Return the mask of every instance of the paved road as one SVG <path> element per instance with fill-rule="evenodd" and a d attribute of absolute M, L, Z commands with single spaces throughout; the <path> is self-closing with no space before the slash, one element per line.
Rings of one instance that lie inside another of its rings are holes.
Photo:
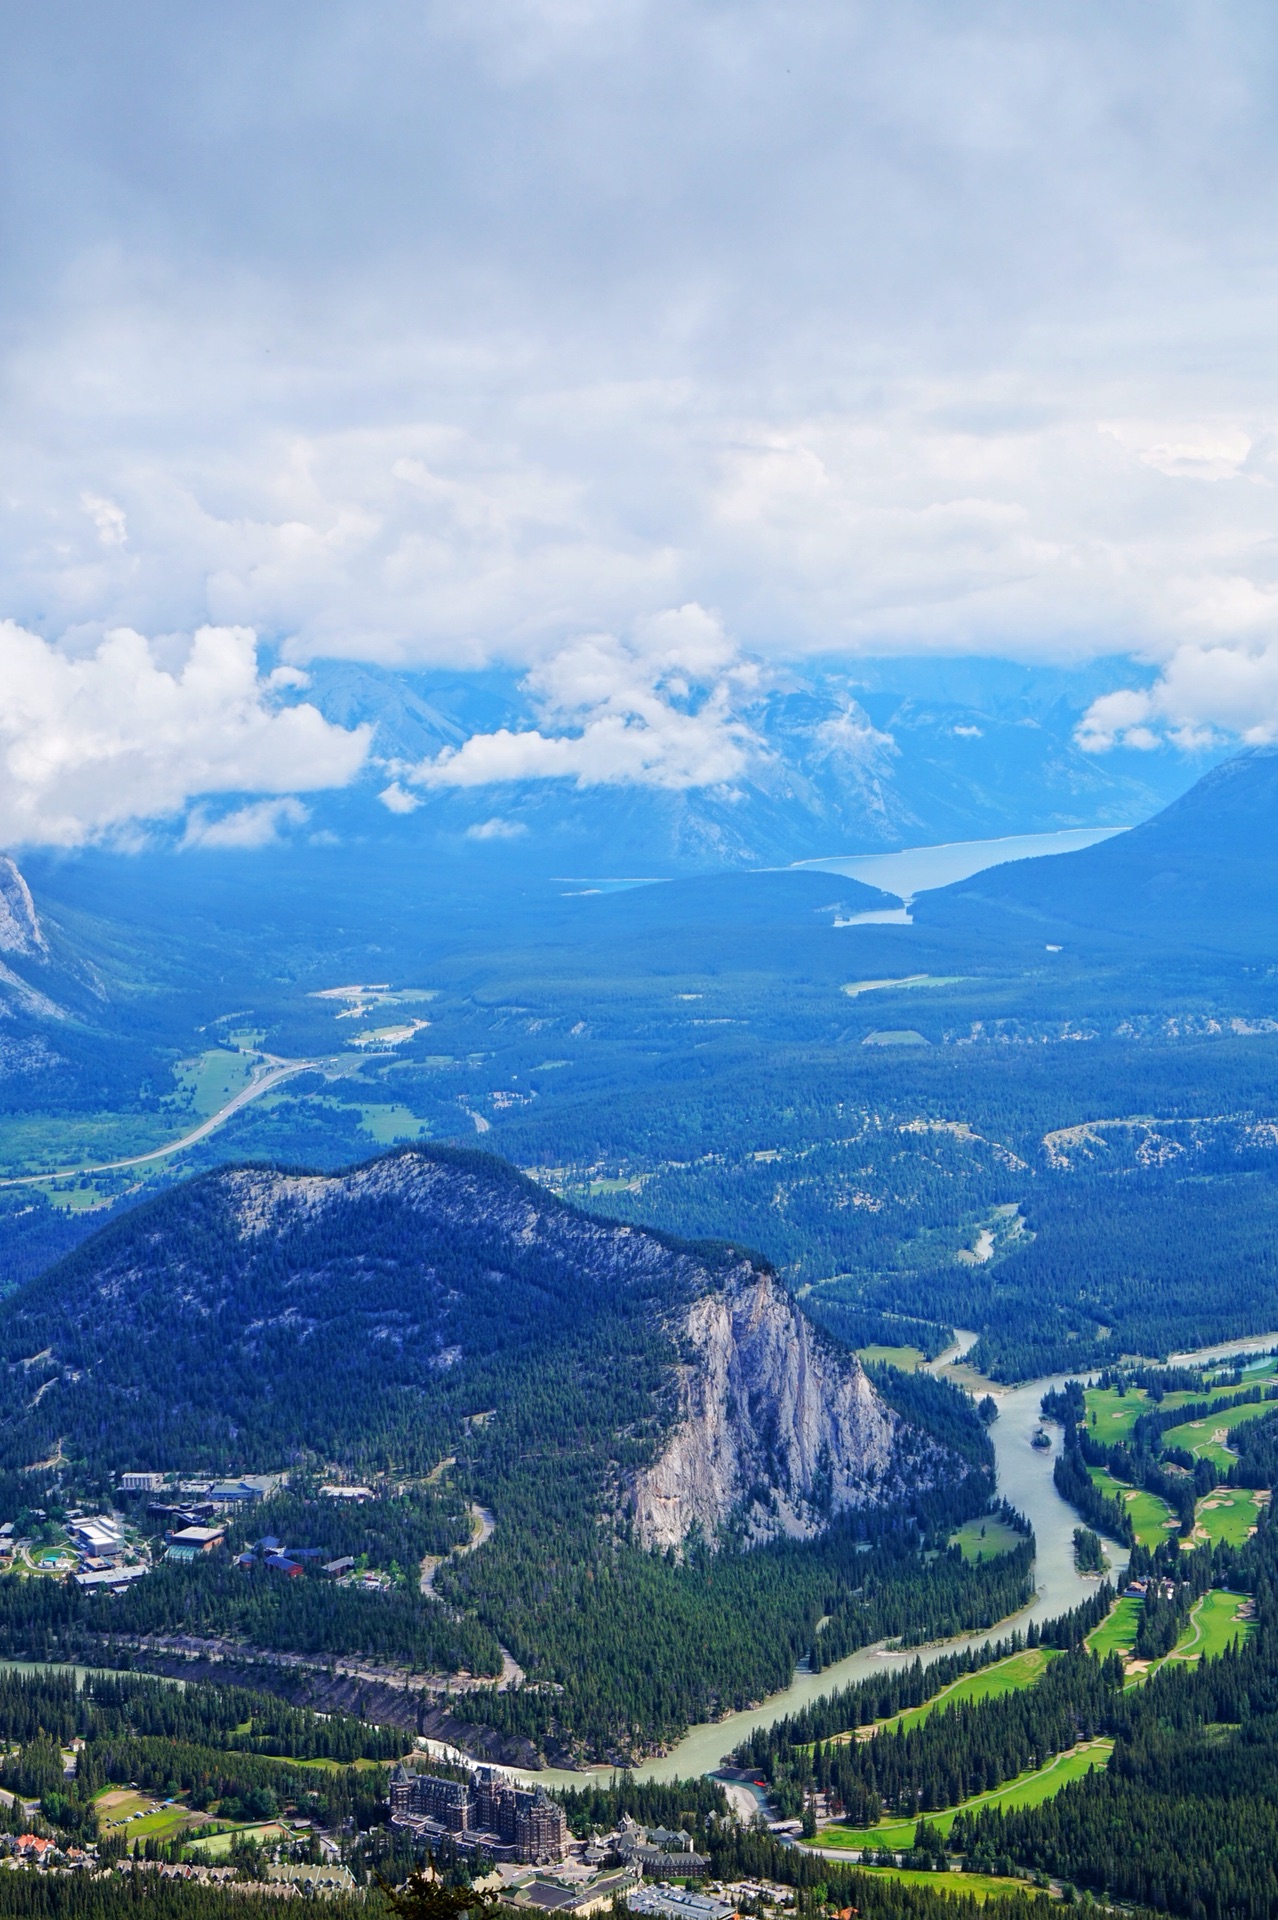
<path fill-rule="evenodd" d="M 322 1065 L 320 1060 L 271 1061 L 247 1085 L 212 1116 L 186 1135 L 157 1149 L 111 1162 L 85 1166 L 68 1167 L 0 1180 L 0 1188 L 40 1183 L 51 1179 L 73 1177 L 123 1170 L 157 1161 L 190 1148 L 211 1134 L 236 1112 L 289 1078 Z"/>

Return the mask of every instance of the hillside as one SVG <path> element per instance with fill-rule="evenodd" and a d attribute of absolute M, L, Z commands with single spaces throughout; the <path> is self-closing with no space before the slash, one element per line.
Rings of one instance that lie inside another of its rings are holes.
<path fill-rule="evenodd" d="M 1144 824 L 1081 852 L 1008 864 L 916 899 L 914 922 L 934 933 L 974 934 L 1032 944 L 1109 941 L 1153 943 L 1166 948 L 1247 955 L 1270 952 L 1278 931 L 1278 859 L 1273 828 L 1278 815 L 1278 750 L 1251 750 L 1210 770 L 1186 793 Z"/>
<path fill-rule="evenodd" d="M 768 1432 L 792 1498 L 811 1498 L 821 1449 L 828 1451 L 844 1507 L 901 1491 L 902 1424 L 878 1402 L 854 1358 L 820 1343 L 765 1268 L 730 1249 L 694 1248 L 578 1213 L 489 1156 L 437 1149 L 401 1151 L 337 1176 L 233 1167 L 184 1186 L 111 1226 L 0 1308 L 0 1351 L 9 1367 L 0 1395 L 0 1465 L 18 1470 L 58 1449 L 77 1470 L 111 1476 L 140 1459 L 168 1470 L 265 1470 L 309 1455 L 362 1472 L 426 1473 L 463 1442 L 472 1416 L 496 1407 L 499 1428 L 530 1378 L 571 1374 L 580 1423 L 625 1434 L 610 1446 L 619 1501 L 681 1421 L 689 1365 L 678 1360 L 693 1321 L 713 1299 L 727 1315 L 715 1361 L 741 1390 L 724 1443 L 762 1464 L 749 1425 Z M 776 1357 L 801 1349 L 809 1375 L 784 1405 L 785 1366 L 762 1371 L 752 1357 L 760 1317 L 771 1320 Z M 712 1508 L 700 1501 L 696 1517 L 712 1529 L 727 1519 L 743 1489 L 729 1473 Z M 741 1368 L 754 1364 L 747 1392 Z"/>
<path fill-rule="evenodd" d="M 463 847 L 486 867 L 541 868 L 555 874 L 690 873 L 785 864 L 806 857 L 1143 818 L 1185 784 L 1185 762 L 1120 748 L 1103 757 L 1083 751 L 1075 739 L 1078 722 L 1096 694 L 1112 686 L 1112 665 L 1065 672 L 986 661 L 891 660 L 857 660 L 855 673 L 806 665 L 766 668 L 736 707 L 746 762 L 730 783 L 682 788 L 532 779 L 470 788 L 416 788 L 414 811 L 391 821 L 373 797 L 385 774 L 321 803 L 324 823 L 340 832 L 391 833 L 399 846 Z M 427 762 L 473 735 L 548 726 L 527 684 L 502 671 L 403 674 L 351 662 L 316 662 L 310 696 L 332 722 L 374 729 L 373 768 Z M 496 818 L 507 833 L 473 837 Z"/>
<path fill-rule="evenodd" d="M 297 1485 L 245 1520 L 245 1539 L 268 1527 L 328 1557 L 362 1547 L 376 1566 L 398 1568 L 385 1594 L 356 1594 L 314 1578 L 261 1584 L 220 1562 L 159 1570 L 110 1601 L 40 1582 L 0 1583 L 0 1649 L 40 1643 L 84 1652 L 87 1635 L 183 1632 L 323 1655 L 339 1652 L 495 1675 L 504 1646 L 531 1677 L 553 1681 L 564 1695 L 492 1695 L 474 1711 L 515 1735 L 613 1749 L 622 1726 L 641 1742 L 727 1701 L 751 1698 L 784 1680 L 824 1619 L 823 1652 L 901 1630 L 996 1617 L 1019 1599 L 1023 1565 L 967 1570 L 946 1556 L 925 1570 L 917 1548 L 990 1500 L 989 1448 L 967 1403 L 937 1383 L 879 1392 L 854 1357 L 806 1322 L 765 1264 L 728 1246 L 691 1244 L 584 1215 L 486 1155 L 434 1148 L 399 1151 L 333 1176 L 235 1167 L 186 1183 L 116 1221 L 0 1306 L 0 1457 L 9 1501 L 71 1502 L 128 1468 L 297 1472 Z M 415 1560 L 465 1538 L 464 1500 L 491 1511 L 495 1529 L 480 1551 L 445 1559 L 428 1594 L 419 1590 Z M 374 1481 L 380 1492 L 349 1533 L 315 1483 L 335 1471 Z"/>

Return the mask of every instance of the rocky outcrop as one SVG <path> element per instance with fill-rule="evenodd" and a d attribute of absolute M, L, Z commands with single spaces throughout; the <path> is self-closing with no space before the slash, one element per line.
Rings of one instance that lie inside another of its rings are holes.
<path fill-rule="evenodd" d="M 0 856 L 0 952 L 43 958 L 48 957 L 48 947 L 27 882 L 10 856 Z"/>
<path fill-rule="evenodd" d="M 744 1264 L 731 1273 L 725 1286 L 696 1300 L 683 1318 L 678 1423 L 655 1464 L 633 1478 L 631 1500 L 636 1536 L 650 1548 L 680 1548 L 695 1525 L 711 1541 L 731 1522 L 744 1530 L 747 1538 L 810 1537 L 822 1531 L 836 1514 L 891 1497 L 928 1474 L 931 1445 L 881 1401 L 854 1355 L 838 1351 L 810 1324 L 771 1274 Z"/>

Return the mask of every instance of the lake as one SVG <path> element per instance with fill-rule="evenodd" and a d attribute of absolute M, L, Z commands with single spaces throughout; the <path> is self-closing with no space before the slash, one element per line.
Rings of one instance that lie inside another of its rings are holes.
<path fill-rule="evenodd" d="M 908 900 L 920 892 L 949 885 L 995 866 L 1009 862 L 1081 850 L 1122 832 L 1124 828 L 1096 827 L 925 846 L 884 853 L 832 856 L 793 863 L 797 870 L 835 873 L 856 879 Z"/>

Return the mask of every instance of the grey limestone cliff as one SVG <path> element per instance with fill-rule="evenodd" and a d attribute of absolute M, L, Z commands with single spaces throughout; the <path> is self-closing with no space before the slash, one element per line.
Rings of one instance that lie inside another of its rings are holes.
<path fill-rule="evenodd" d="M 636 1534 L 648 1547 L 679 1548 L 695 1525 L 710 1540 L 728 1523 L 737 1522 L 751 1539 L 814 1536 L 838 1513 L 881 1501 L 931 1479 L 942 1452 L 881 1401 L 855 1356 L 838 1350 L 811 1325 L 771 1274 L 742 1263 L 721 1287 L 695 1301 L 683 1317 L 678 1422 L 655 1464 L 635 1477 L 631 1494 Z"/>

